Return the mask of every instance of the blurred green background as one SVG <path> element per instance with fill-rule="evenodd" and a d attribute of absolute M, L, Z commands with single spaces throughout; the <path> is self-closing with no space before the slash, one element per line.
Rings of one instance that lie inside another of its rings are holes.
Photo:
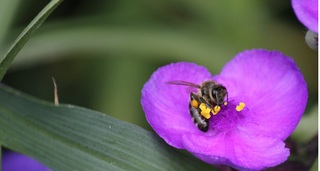
<path fill-rule="evenodd" d="M 53 102 L 53 84 L 50 77 L 54 77 L 57 82 L 60 102 L 78 105 L 105 113 L 119 119 L 123 120 L 151 129 L 145 119 L 140 103 L 141 90 L 143 85 L 158 67 L 175 61 L 191 61 L 205 66 L 214 74 L 218 74 L 223 66 L 238 53 L 246 49 L 259 48 L 278 50 L 293 58 L 303 73 L 308 84 L 309 92 L 309 100 L 306 112 L 316 110 L 311 110 L 318 102 L 318 58 L 317 51 L 311 50 L 307 45 L 304 38 L 306 31 L 304 27 L 296 18 L 292 9 L 290 0 L 274 0 L 262 1 L 252 0 L 240 1 L 228 0 L 222 1 L 214 0 L 210 1 L 204 0 L 103 0 L 65 0 L 53 13 L 26 45 L 19 54 L 4 79 L 3 83 L 36 97 Z M 39 0 L 1 0 L 0 5 L 0 47 L 2 56 L 13 41 L 36 15 L 49 1 Z"/>

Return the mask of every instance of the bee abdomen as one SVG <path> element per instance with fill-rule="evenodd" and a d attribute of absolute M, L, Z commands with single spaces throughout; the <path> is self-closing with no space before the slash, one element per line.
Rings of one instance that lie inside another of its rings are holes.
<path fill-rule="evenodd" d="M 195 124 L 198 128 L 199 129 L 204 132 L 207 132 L 209 127 L 209 120 L 205 118 L 200 114 L 200 110 L 199 108 L 195 108 L 190 105 L 192 104 L 189 104 L 189 107 L 190 113 L 192 117 L 192 119 Z"/>

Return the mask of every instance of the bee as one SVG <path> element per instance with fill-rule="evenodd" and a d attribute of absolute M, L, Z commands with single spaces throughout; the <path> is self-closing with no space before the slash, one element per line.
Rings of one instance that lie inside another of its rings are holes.
<path fill-rule="evenodd" d="M 198 92 L 190 92 L 189 110 L 193 121 L 198 128 L 199 129 L 204 132 L 207 132 L 209 127 L 209 119 L 211 116 L 211 114 L 215 115 L 216 114 L 220 111 L 221 105 L 223 104 L 227 105 L 228 97 L 228 93 L 226 88 L 222 85 L 214 81 L 209 80 L 204 82 L 200 85 L 185 81 L 175 80 L 177 81 L 171 81 L 167 82 L 168 84 L 181 85 L 186 86 L 193 87 L 198 89 Z M 227 101 L 224 101 L 226 97 Z"/>

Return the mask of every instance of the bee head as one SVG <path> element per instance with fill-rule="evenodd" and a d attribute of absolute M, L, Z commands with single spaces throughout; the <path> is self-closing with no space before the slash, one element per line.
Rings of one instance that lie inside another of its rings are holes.
<path fill-rule="evenodd" d="M 211 93 L 212 93 L 212 97 L 218 106 L 219 106 L 224 103 L 224 100 L 227 95 L 227 100 L 228 102 L 228 97 L 227 93 L 228 95 L 226 88 L 224 86 L 220 85 L 217 85 L 213 87 Z"/>

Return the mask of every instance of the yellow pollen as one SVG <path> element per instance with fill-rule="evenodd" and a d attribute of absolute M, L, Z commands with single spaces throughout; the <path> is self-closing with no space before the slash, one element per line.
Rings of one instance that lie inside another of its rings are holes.
<path fill-rule="evenodd" d="M 195 108 L 198 108 L 199 104 L 197 100 L 192 100 L 191 102 L 191 106 Z"/>
<path fill-rule="evenodd" d="M 221 107 L 217 105 L 217 106 L 214 107 L 211 112 L 212 112 L 213 115 L 216 115 L 221 109 Z"/>
<path fill-rule="evenodd" d="M 201 111 L 201 115 L 207 119 L 208 119 L 212 116 L 210 114 L 211 108 L 208 108 L 206 104 L 205 103 L 201 103 L 199 107 Z"/>
<path fill-rule="evenodd" d="M 245 106 L 245 103 L 244 102 L 240 102 L 239 105 L 236 106 L 236 110 L 239 112 L 243 110 Z"/>
<path fill-rule="evenodd" d="M 225 101 L 224 104 L 225 106 L 228 105 L 228 102 Z"/>

